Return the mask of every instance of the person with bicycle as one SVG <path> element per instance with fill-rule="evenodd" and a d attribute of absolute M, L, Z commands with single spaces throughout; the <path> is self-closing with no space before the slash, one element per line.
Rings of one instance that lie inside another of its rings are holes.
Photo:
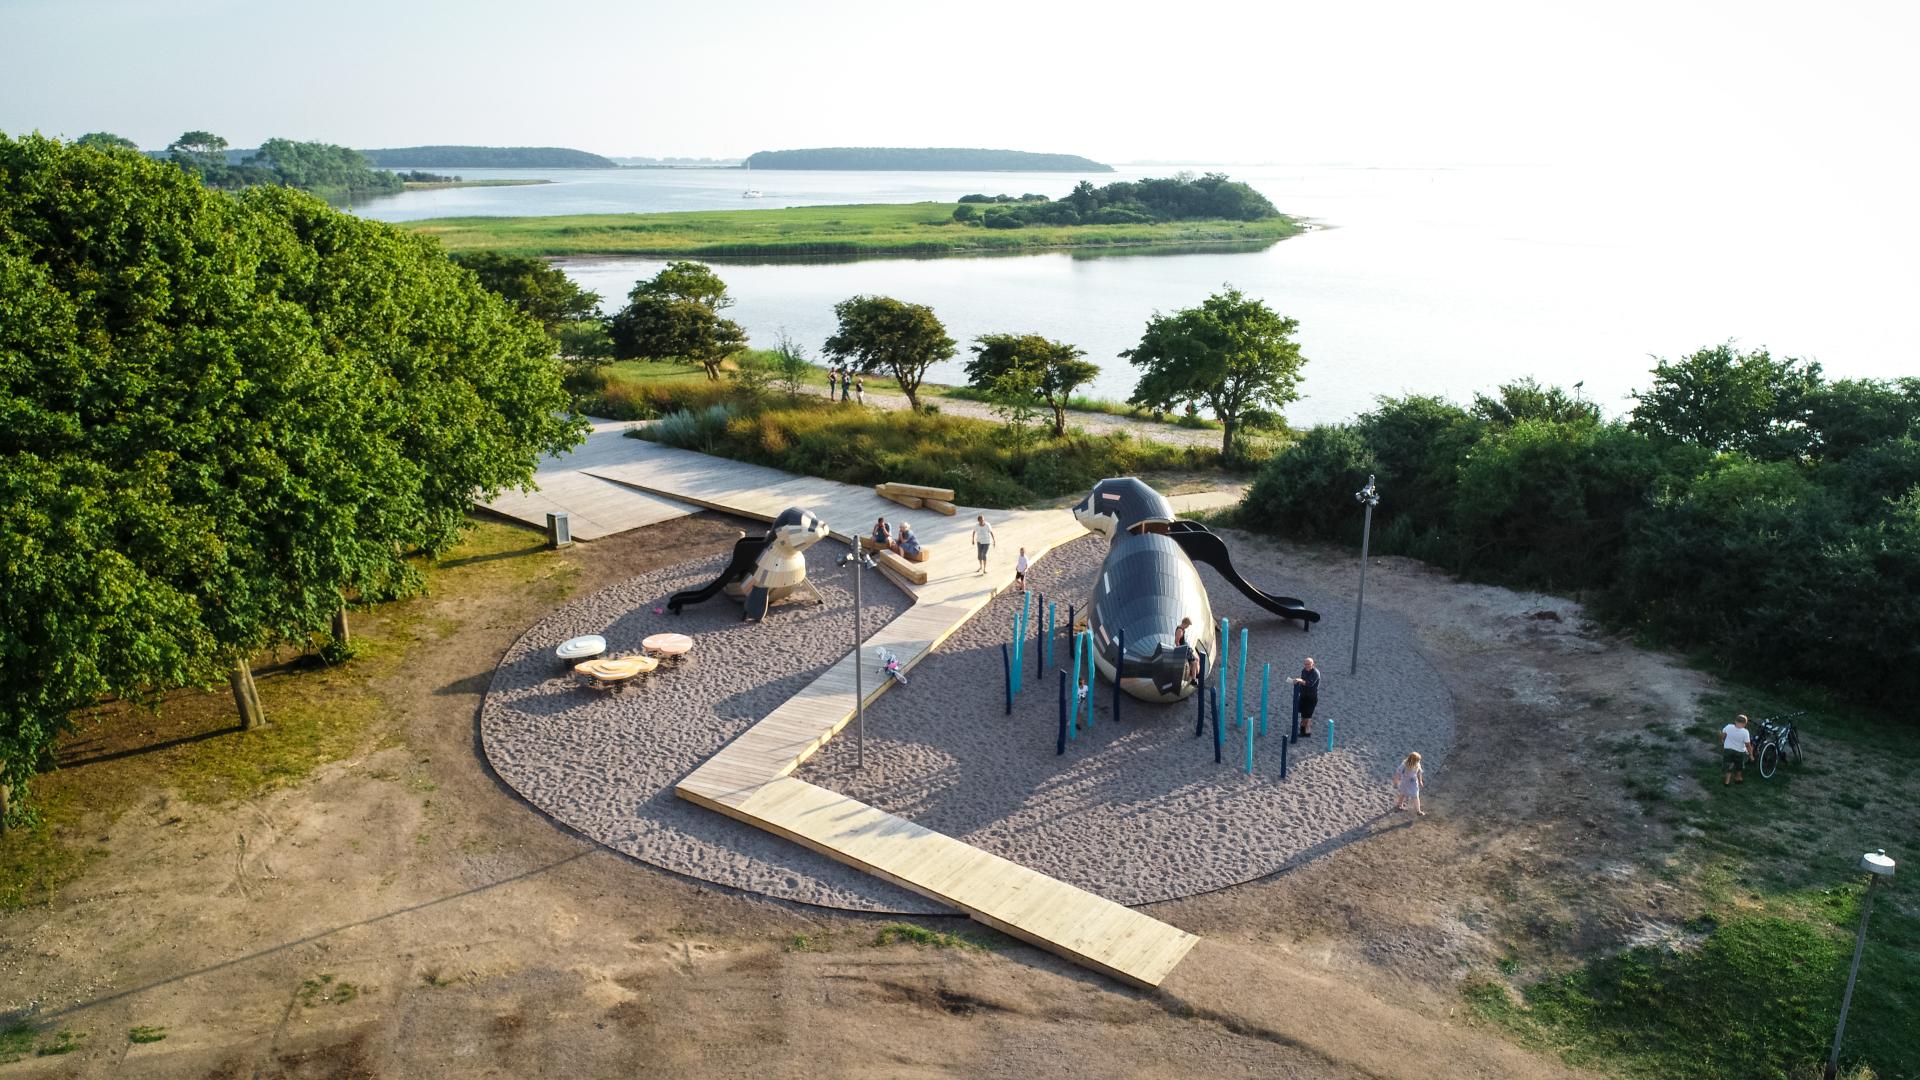
<path fill-rule="evenodd" d="M 1754 755 L 1752 736 L 1748 729 L 1749 717 L 1741 713 L 1734 721 L 1721 729 L 1720 736 L 1722 745 L 1723 767 L 1723 786 L 1744 782 L 1744 766 Z"/>

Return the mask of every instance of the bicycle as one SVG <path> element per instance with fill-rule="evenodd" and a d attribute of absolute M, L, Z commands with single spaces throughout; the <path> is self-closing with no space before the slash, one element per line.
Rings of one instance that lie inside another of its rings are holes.
<path fill-rule="evenodd" d="M 1763 779 L 1772 779 L 1782 760 L 1786 759 L 1797 765 L 1802 763 L 1803 758 L 1796 718 L 1804 715 L 1804 711 L 1760 719 L 1754 726 L 1758 732 L 1756 759 L 1759 772 Z"/>

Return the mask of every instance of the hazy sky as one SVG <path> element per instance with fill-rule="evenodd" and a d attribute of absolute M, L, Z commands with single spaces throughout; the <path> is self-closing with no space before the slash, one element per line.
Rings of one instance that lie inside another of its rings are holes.
<path fill-rule="evenodd" d="M 1920 76 L 1920 6 L 1912 3 L 1578 3 L 1289 2 L 1189 3 L 831 3 L 461 0 L 338 0 L 323 4 L 237 0 L 0 0 L 0 130 L 73 136 L 104 128 L 158 149 L 186 128 L 212 129 L 242 148 L 277 135 L 369 147 L 434 143 L 566 145 L 608 154 L 739 156 L 760 149 L 822 145 L 959 145 L 1074 152 L 1109 161 L 1508 162 L 1599 158 L 1874 170 L 1915 165 Z"/>

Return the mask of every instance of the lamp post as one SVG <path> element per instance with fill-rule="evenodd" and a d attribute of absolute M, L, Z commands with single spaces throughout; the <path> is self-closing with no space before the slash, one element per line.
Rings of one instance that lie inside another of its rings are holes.
<path fill-rule="evenodd" d="M 853 656 L 856 691 L 856 771 L 864 771 L 864 700 L 863 671 L 860 652 L 864 639 L 862 624 L 862 591 L 863 569 L 875 567 L 874 561 L 859 546 L 859 537 L 853 538 L 854 550 L 839 560 L 839 565 L 845 566 L 850 563 L 854 566 L 855 594 L 855 616 Z"/>
<path fill-rule="evenodd" d="M 1856 945 L 1844 993 L 1831 1051 L 1824 1073 L 1825 1080 L 1836 1080 L 1838 1068 L 1838 1061 L 1848 1013 L 1862 956 L 1868 920 L 1871 910 L 1875 885 L 1882 878 L 1890 878 L 1895 874 L 1896 864 L 1882 849 L 1862 855 L 1858 868 L 1870 874 L 1863 899 L 1861 919 L 1857 930 Z"/>
<path fill-rule="evenodd" d="M 1360 639 L 1361 621 L 1364 608 L 1364 593 L 1366 564 L 1370 539 L 1371 514 L 1379 501 L 1374 475 L 1370 474 L 1364 488 L 1354 494 L 1357 502 L 1364 507 L 1363 540 L 1360 566 L 1359 593 L 1356 605 L 1356 615 L 1350 672 L 1350 676 L 1357 674 L 1357 663 Z"/>

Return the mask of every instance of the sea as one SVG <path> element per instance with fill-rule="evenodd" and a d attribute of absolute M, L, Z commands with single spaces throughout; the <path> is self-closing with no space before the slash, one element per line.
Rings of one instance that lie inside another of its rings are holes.
<path fill-rule="evenodd" d="M 1137 374 L 1124 357 L 1153 315 L 1192 306 L 1230 285 L 1296 320 L 1305 365 L 1300 399 L 1284 411 L 1295 425 L 1349 420 L 1384 395 L 1436 394 L 1462 402 L 1523 375 L 1568 388 L 1613 416 L 1630 410 L 1654 363 L 1721 342 L 1819 361 L 1831 378 L 1920 375 L 1908 313 L 1920 292 L 1920 215 L 1894 178 L 1851 176 L 1841 167 L 1757 161 L 1702 168 L 1646 164 L 1188 165 L 1122 166 L 1112 173 L 754 172 L 739 169 L 451 170 L 467 178 L 534 178 L 549 184 L 407 192 L 352 207 L 368 218 L 399 222 L 451 216 L 584 214 L 953 200 L 968 193 L 1063 196 L 1078 182 L 1218 171 L 1253 185 L 1283 212 L 1309 220 L 1311 231 L 1256 251 L 1052 252 L 1020 255 L 842 260 L 711 260 L 737 302 L 729 312 L 757 346 L 772 346 L 783 333 L 815 353 L 834 327 L 833 304 L 856 294 L 881 294 L 931 306 L 959 345 L 959 355 L 929 372 L 931 381 L 962 383 L 966 346 L 986 332 L 1031 332 L 1074 343 L 1102 368 L 1090 394 L 1124 401 Z M 557 262 L 612 309 L 663 259 L 583 258 Z"/>

